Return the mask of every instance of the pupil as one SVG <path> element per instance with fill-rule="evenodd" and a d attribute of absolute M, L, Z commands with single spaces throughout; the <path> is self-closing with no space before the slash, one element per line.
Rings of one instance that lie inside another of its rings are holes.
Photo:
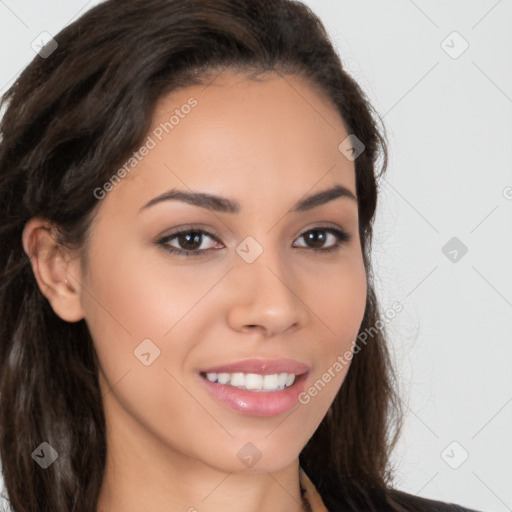
<path fill-rule="evenodd" d="M 179 242 L 183 249 L 188 250 L 193 250 L 199 248 L 201 244 L 201 240 L 202 234 L 199 232 L 190 232 L 185 234 L 180 235 Z M 308 242 L 311 246 L 321 248 L 325 243 L 325 232 L 316 230 L 315 231 L 311 231 L 305 235 Z"/>
<path fill-rule="evenodd" d="M 324 245 L 325 241 L 325 233 L 321 231 L 311 231 L 307 234 L 307 238 L 309 242 L 312 242 L 314 247 L 320 247 L 320 248 Z"/>
<path fill-rule="evenodd" d="M 193 250 L 198 248 L 201 244 L 201 233 L 197 232 L 190 232 L 179 237 L 179 243 L 183 249 L 188 250 Z M 194 247 L 190 247 L 191 244 Z M 187 248 L 187 243 L 189 245 Z"/>

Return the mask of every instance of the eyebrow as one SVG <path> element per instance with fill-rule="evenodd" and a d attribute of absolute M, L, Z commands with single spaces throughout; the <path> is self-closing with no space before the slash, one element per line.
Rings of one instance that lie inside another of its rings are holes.
<path fill-rule="evenodd" d="M 213 211 L 235 214 L 241 211 L 240 205 L 237 201 L 222 197 L 206 193 L 198 192 L 190 192 L 174 189 L 168 191 L 152 199 L 140 208 L 140 212 L 165 201 L 177 200 Z M 335 185 L 334 187 L 308 196 L 300 200 L 292 207 L 291 212 L 303 212 L 339 198 L 348 198 L 358 203 L 355 195 L 348 189 L 341 185 Z"/>

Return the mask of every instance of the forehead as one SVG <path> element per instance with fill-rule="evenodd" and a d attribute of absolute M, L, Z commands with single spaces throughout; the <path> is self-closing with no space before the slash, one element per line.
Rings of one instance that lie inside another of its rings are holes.
<path fill-rule="evenodd" d="M 245 196 L 239 200 L 261 210 L 262 204 L 296 200 L 308 192 L 323 190 L 338 182 L 355 192 L 354 164 L 339 149 L 339 145 L 348 135 L 340 116 L 331 102 L 299 77 L 267 74 L 256 81 L 234 72 L 224 72 L 206 85 L 196 85 L 178 89 L 160 99 L 155 109 L 150 130 L 145 141 L 146 149 L 143 157 L 138 159 L 111 196 L 129 205 L 141 205 L 152 197 L 174 187 L 206 191 L 232 197 Z"/>
<path fill-rule="evenodd" d="M 193 144 L 201 143 L 201 151 L 209 150 L 208 141 L 214 139 L 216 148 L 224 137 L 227 143 L 236 138 L 237 145 L 245 141 L 254 152 L 272 145 L 275 150 L 273 154 L 285 153 L 289 159 L 296 154 L 331 144 L 331 149 L 337 150 L 340 138 L 348 135 L 342 120 L 333 103 L 317 87 L 313 88 L 300 77 L 273 73 L 264 73 L 255 80 L 249 79 L 243 74 L 232 71 L 225 71 L 205 85 L 198 85 L 179 89 L 159 100 L 153 118 L 153 130 L 157 130 L 170 121 L 173 126 L 170 130 L 164 130 L 166 134 L 178 139 L 180 143 L 189 141 Z M 192 109 L 187 108 L 187 104 L 193 101 L 197 105 Z M 180 120 L 171 118 L 173 113 L 179 114 Z M 193 123 L 182 122 L 186 118 L 193 119 Z M 186 110 L 185 115 L 179 110 Z M 321 147 L 322 152 L 327 148 Z"/>

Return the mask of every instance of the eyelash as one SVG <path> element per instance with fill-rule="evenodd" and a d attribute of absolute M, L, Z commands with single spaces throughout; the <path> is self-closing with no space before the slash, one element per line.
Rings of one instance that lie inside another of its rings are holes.
<path fill-rule="evenodd" d="M 182 235 L 191 233 L 208 236 L 213 240 L 220 243 L 216 236 L 202 229 L 185 229 L 167 235 L 156 242 L 155 243 L 156 245 L 161 246 L 169 253 L 185 256 L 201 256 L 208 252 L 216 249 L 212 248 L 192 251 L 183 249 L 179 249 L 168 245 L 168 242 Z M 351 237 L 348 233 L 340 229 L 332 227 L 319 227 L 315 228 L 309 229 L 301 234 L 298 239 L 311 232 L 324 232 L 332 234 L 336 239 L 336 243 L 332 246 L 325 249 L 319 248 L 308 248 L 316 253 L 331 253 L 340 250 L 342 245 L 350 241 Z M 309 249 L 305 246 L 300 249 Z"/>

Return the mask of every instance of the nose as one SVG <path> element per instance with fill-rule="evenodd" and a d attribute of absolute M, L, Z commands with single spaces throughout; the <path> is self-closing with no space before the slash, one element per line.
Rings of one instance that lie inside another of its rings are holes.
<path fill-rule="evenodd" d="M 292 268 L 284 263 L 276 252 L 265 250 L 253 263 L 247 263 L 240 257 L 231 273 L 231 278 L 234 282 L 231 288 L 232 292 L 228 316 L 230 327 L 240 332 L 249 332 L 260 331 L 263 336 L 270 337 L 289 332 L 305 325 L 309 317 L 308 309 L 304 302 L 304 290 L 298 279 L 293 276 Z"/>

